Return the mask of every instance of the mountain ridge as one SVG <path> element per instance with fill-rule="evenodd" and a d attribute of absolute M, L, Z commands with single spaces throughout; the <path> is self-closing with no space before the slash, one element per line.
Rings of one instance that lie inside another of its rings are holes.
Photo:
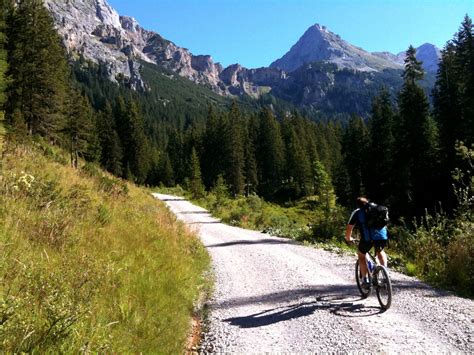
<path fill-rule="evenodd" d="M 143 62 L 156 65 L 198 84 L 209 88 L 219 95 L 233 97 L 249 96 L 253 98 L 258 98 L 265 94 L 270 93 L 276 96 L 294 86 L 300 91 L 324 91 L 313 104 L 307 100 L 303 100 L 313 107 L 325 94 L 325 90 L 335 85 L 331 80 L 327 81 L 328 74 L 322 82 L 308 82 L 304 75 L 308 65 L 315 61 L 335 64 L 338 69 L 351 69 L 354 76 L 364 72 L 381 73 L 385 70 L 403 70 L 399 56 L 386 52 L 379 54 L 370 53 L 349 43 L 323 26 L 317 24 L 310 27 L 288 53 L 268 67 L 249 69 L 239 64 L 230 65 L 225 68 L 219 63 L 215 62 L 210 55 L 194 55 L 187 49 L 178 46 L 158 33 L 144 29 L 133 17 L 122 16 L 105 0 L 70 0 L 66 2 L 57 0 L 43 0 L 53 17 L 58 31 L 70 56 L 74 59 L 82 57 L 98 65 L 111 81 L 124 81 L 133 89 L 146 91 L 150 89 L 141 74 Z M 309 69 L 308 74 L 317 79 L 321 74 L 316 75 Z M 425 55 L 430 56 L 433 51 L 426 47 Z M 305 78 L 300 83 L 297 78 Z"/>

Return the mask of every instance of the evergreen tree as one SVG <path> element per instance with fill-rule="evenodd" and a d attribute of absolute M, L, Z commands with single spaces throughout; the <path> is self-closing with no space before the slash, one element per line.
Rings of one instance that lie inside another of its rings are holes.
<path fill-rule="evenodd" d="M 463 135 L 459 138 L 469 144 L 474 143 L 474 27 L 471 18 L 466 14 L 462 23 L 455 37 L 454 42 L 456 46 L 456 66 L 461 79 L 459 83 L 461 115 L 462 116 L 460 124 Z"/>
<path fill-rule="evenodd" d="M 455 148 L 456 141 L 462 141 L 468 144 L 474 142 L 474 76 L 473 72 L 474 54 L 474 38 L 472 21 L 467 14 L 453 40 L 448 42 L 442 52 L 442 56 L 439 66 L 434 93 L 434 108 L 435 116 L 439 126 L 442 167 L 442 198 L 446 207 L 453 210 L 457 198 L 452 194 L 451 183 L 451 171 L 464 163 L 457 156 Z"/>
<path fill-rule="evenodd" d="M 395 178 L 397 182 L 394 203 L 395 211 L 399 213 L 406 213 L 410 215 L 423 215 L 424 209 L 434 207 L 438 197 L 434 194 L 438 180 L 438 145 L 437 126 L 429 114 L 429 107 L 428 100 L 422 88 L 418 86 L 416 81 L 422 78 L 423 74 L 420 63 L 415 58 L 416 51 L 410 45 L 405 62 L 404 84 L 398 98 L 399 110 L 400 110 L 396 135 L 397 149 L 394 163 L 397 168 Z"/>
<path fill-rule="evenodd" d="M 405 57 L 404 62 L 405 68 L 402 76 L 404 80 L 405 85 L 416 85 L 416 82 L 424 78 L 424 71 L 422 66 L 422 62 L 418 61 L 416 57 L 416 50 L 411 44 L 408 49 L 405 53 Z"/>
<path fill-rule="evenodd" d="M 57 142 L 59 139 L 58 134 L 64 125 L 64 107 L 67 89 L 68 71 L 65 52 L 55 28 L 51 17 L 41 0 L 19 0 L 12 15 L 7 17 L 8 56 L 8 74 L 11 80 L 8 86 L 6 111 L 8 122 L 20 125 L 24 122 L 29 132 L 34 135 L 39 134 Z"/>
<path fill-rule="evenodd" d="M 344 163 L 350 182 L 350 195 L 349 200 L 354 201 L 359 196 L 364 196 L 367 192 L 366 187 L 368 171 L 367 161 L 369 141 L 369 132 L 362 118 L 355 116 L 353 116 L 350 121 L 345 133 L 343 140 L 344 150 Z"/>
<path fill-rule="evenodd" d="M 104 111 L 101 112 L 97 121 L 97 128 L 101 149 L 100 164 L 108 171 L 117 176 L 121 176 L 123 172 L 122 169 L 122 150 L 120 146 L 120 139 L 116 130 L 114 116 L 110 102 L 107 101 Z"/>
<path fill-rule="evenodd" d="M 335 206 L 336 201 L 336 197 L 332 183 L 331 179 L 324 166 L 321 162 L 315 161 L 312 165 L 312 172 L 314 175 L 314 192 L 319 198 L 320 203 L 324 208 L 326 215 L 330 213 L 331 209 Z"/>
<path fill-rule="evenodd" d="M 225 120 L 217 115 L 214 108 L 210 105 L 208 112 L 203 142 L 203 159 L 204 182 L 207 187 L 213 186 L 219 174 L 224 174 L 225 158 L 226 154 L 225 149 L 228 147 L 224 143 L 225 140 L 227 127 L 225 127 Z"/>
<path fill-rule="evenodd" d="M 116 105 L 115 113 L 117 121 L 117 130 L 120 138 L 123 156 L 122 162 L 123 172 L 123 176 L 140 184 L 146 180 L 150 167 L 150 151 L 147 138 L 145 134 L 143 118 L 139 110 L 137 102 L 132 98 L 127 102 L 119 95 Z"/>
<path fill-rule="evenodd" d="M 0 1 L 0 119 L 3 119 L 3 108 L 6 98 L 5 91 L 7 84 L 6 71 L 7 73 L 7 63 L 6 40 L 6 26 L 5 21 L 7 14 L 7 5 L 8 1 Z"/>
<path fill-rule="evenodd" d="M 256 143 L 258 139 L 259 133 L 259 126 L 258 117 L 253 114 L 250 118 L 246 120 L 246 124 L 244 126 L 244 159 L 245 163 L 244 170 L 246 190 L 246 194 L 248 195 L 252 192 L 256 192 L 258 187 L 257 159 L 256 158 Z"/>
<path fill-rule="evenodd" d="M 282 187 L 283 171 L 285 165 L 284 150 L 284 144 L 280 130 L 280 126 L 273 114 L 268 107 L 261 110 L 259 117 L 260 123 L 258 144 L 258 158 L 259 190 L 262 195 L 268 197 L 272 197 Z"/>
<path fill-rule="evenodd" d="M 167 149 L 167 154 L 169 157 L 172 167 L 174 179 L 176 183 L 183 183 L 185 178 L 188 176 L 186 168 L 187 161 L 188 157 L 185 156 L 184 149 L 184 139 L 182 133 L 177 130 L 178 129 L 173 129 L 169 134 L 169 139 Z"/>
<path fill-rule="evenodd" d="M 174 185 L 174 174 L 171 162 L 168 154 L 166 153 L 165 153 L 160 156 L 159 165 L 159 181 L 162 182 L 165 186 L 169 186 L 169 187 Z"/>
<path fill-rule="evenodd" d="M 367 158 L 367 165 L 368 169 L 367 180 L 367 193 L 370 198 L 380 203 L 385 202 L 392 192 L 392 186 L 394 182 L 392 178 L 393 168 L 394 132 L 394 113 L 389 92 L 384 88 L 374 100 L 372 107 L 372 113 L 369 122 L 369 130 L 370 140 Z"/>
<path fill-rule="evenodd" d="M 132 100 L 129 103 L 127 107 L 127 116 L 129 130 L 127 141 L 131 144 L 125 148 L 125 156 L 127 160 L 127 164 L 130 168 L 136 182 L 140 184 L 144 182 L 147 176 L 149 169 L 150 156 L 148 142 L 146 135 L 145 135 L 143 118 L 140 114 L 138 106 L 136 102 Z"/>
<path fill-rule="evenodd" d="M 65 125 L 63 131 L 66 141 L 64 145 L 69 148 L 71 159 L 71 165 L 76 168 L 78 167 L 78 162 L 79 156 L 86 158 L 88 160 L 94 160 L 100 156 L 100 151 L 97 147 L 97 137 L 92 116 L 93 116 L 92 109 L 88 101 L 81 93 L 74 89 L 71 89 L 67 101 L 67 112 Z"/>
<path fill-rule="evenodd" d="M 204 196 L 205 192 L 204 186 L 202 182 L 201 170 L 200 165 L 200 161 L 198 155 L 196 151 L 193 146 L 190 159 L 190 165 L 191 169 L 190 174 L 190 189 L 194 198 L 199 198 Z"/>
<path fill-rule="evenodd" d="M 310 175 L 311 172 L 310 165 L 306 152 L 302 143 L 305 141 L 303 135 L 297 136 L 295 128 L 293 125 L 295 121 L 291 120 L 288 118 L 283 121 L 282 129 L 282 133 L 285 144 L 286 160 L 286 168 L 285 177 L 292 191 L 289 197 L 296 198 L 307 195 L 309 194 L 311 182 Z"/>
<path fill-rule="evenodd" d="M 232 194 L 235 196 L 243 193 L 245 185 L 244 168 L 245 164 L 244 159 L 244 136 L 243 125 L 244 123 L 240 112 L 235 101 L 234 101 L 231 107 L 228 120 L 229 128 L 227 131 L 228 135 L 225 139 L 224 143 L 228 148 L 224 150 L 228 153 L 227 162 L 227 170 L 226 175 L 227 181 L 230 186 Z"/>

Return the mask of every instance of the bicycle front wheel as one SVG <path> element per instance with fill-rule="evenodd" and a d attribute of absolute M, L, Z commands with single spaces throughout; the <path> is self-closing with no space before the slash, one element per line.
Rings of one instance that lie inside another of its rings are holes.
<path fill-rule="evenodd" d="M 362 297 L 362 298 L 366 298 L 370 295 L 371 291 L 371 283 L 370 281 L 368 285 L 363 285 L 363 278 L 360 272 L 359 261 L 360 260 L 357 260 L 355 266 L 355 275 L 357 286 Z M 370 278 L 370 273 L 369 275 L 369 280 Z"/>
<path fill-rule="evenodd" d="M 392 300 L 392 287 L 390 278 L 387 270 L 384 266 L 378 265 L 375 270 L 374 277 L 374 281 L 377 297 L 380 305 L 382 309 L 386 310 L 390 308 Z"/>

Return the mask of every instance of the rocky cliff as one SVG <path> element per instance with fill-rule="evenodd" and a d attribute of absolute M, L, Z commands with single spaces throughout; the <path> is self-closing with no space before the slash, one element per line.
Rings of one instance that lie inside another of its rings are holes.
<path fill-rule="evenodd" d="M 220 83 L 219 75 L 223 68 L 217 63 L 213 63 L 211 56 L 194 56 L 186 49 L 182 48 L 163 38 L 157 33 L 143 29 L 134 18 L 121 16 L 104 0 L 44 0 L 54 18 L 58 31 L 63 38 L 65 45 L 71 56 L 81 56 L 106 68 L 109 78 L 115 82 L 121 74 L 128 79 L 133 87 L 144 87 L 139 72 L 140 60 L 158 64 L 181 75 L 197 83 L 209 86 L 215 91 L 225 95 L 226 91 Z"/>

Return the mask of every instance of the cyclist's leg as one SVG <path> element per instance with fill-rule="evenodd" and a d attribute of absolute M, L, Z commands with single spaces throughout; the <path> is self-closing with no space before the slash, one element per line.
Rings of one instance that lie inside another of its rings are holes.
<path fill-rule="evenodd" d="M 381 241 L 376 241 L 374 242 L 374 246 L 378 260 L 379 260 L 380 264 L 386 267 L 387 267 L 387 256 L 384 250 L 386 244 L 386 240 L 379 240 Z"/>
<path fill-rule="evenodd" d="M 366 257 L 366 253 L 370 250 L 372 246 L 372 242 L 366 242 L 362 237 L 361 239 L 358 246 L 358 255 L 360 272 L 363 277 L 367 276 L 368 272 Z"/>

